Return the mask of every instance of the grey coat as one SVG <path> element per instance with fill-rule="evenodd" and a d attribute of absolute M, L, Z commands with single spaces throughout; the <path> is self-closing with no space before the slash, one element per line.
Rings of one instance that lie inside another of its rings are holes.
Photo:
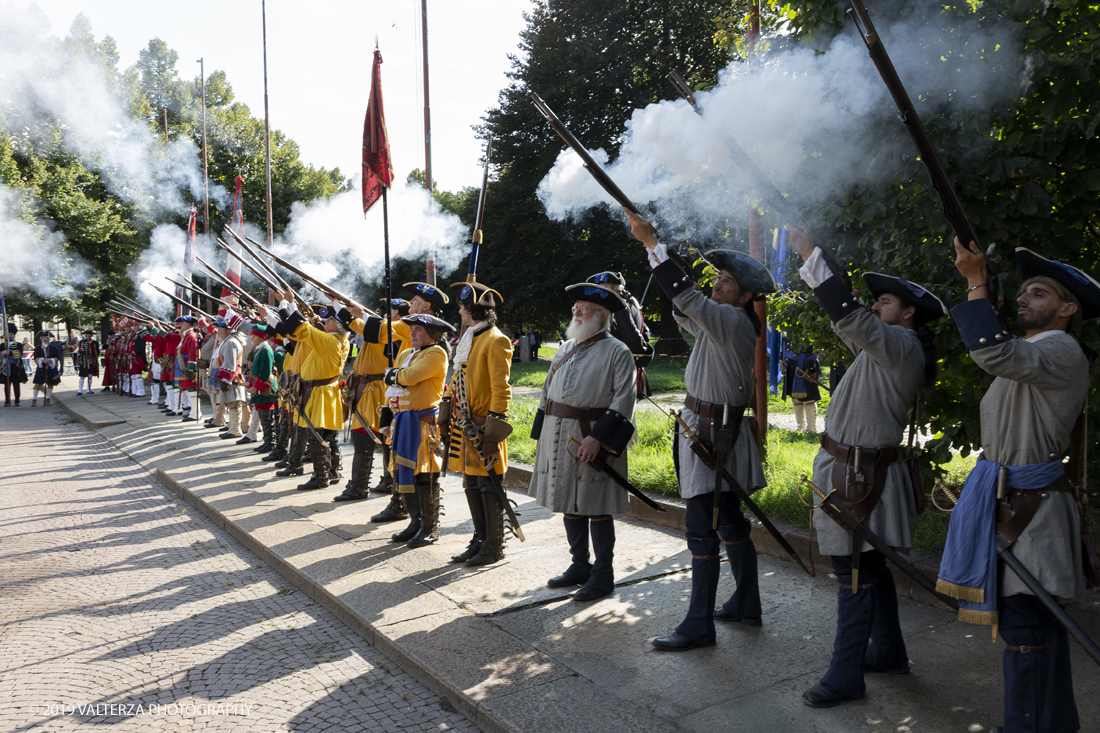
<path fill-rule="evenodd" d="M 1088 363 L 1077 341 L 1069 334 L 1056 334 L 1035 342 L 1019 339 L 971 351 L 972 359 L 985 371 L 997 377 L 981 401 L 981 440 L 986 459 L 1005 465 L 1021 465 L 1047 462 L 1064 456 L 1070 444 L 1070 431 L 1083 408 L 1088 386 Z M 1068 600 L 1079 599 L 1083 593 L 1083 566 L 1080 548 L 1080 519 L 1072 493 L 1051 491 L 1047 499 L 1042 500 L 1034 518 L 1010 550 L 1051 594 Z M 1005 571 L 1001 595 L 1030 593 L 1012 571 Z"/>
<path fill-rule="evenodd" d="M 837 442 L 872 449 L 896 447 L 901 444 L 911 408 L 923 377 L 924 352 L 915 331 L 899 326 L 888 326 L 866 309 L 858 309 L 833 324 L 836 331 L 857 356 L 832 396 L 826 415 L 826 433 Z M 863 523 L 890 547 L 911 548 L 916 512 L 912 484 L 903 458 L 899 456 L 889 467 L 880 501 Z M 819 509 L 815 518 L 820 552 L 824 555 L 850 555 L 853 550 L 851 535 Z M 815 457 L 813 468 L 814 483 L 827 493 L 831 488 L 831 473 L 835 459 L 822 448 Z M 862 551 L 872 549 L 864 542 Z"/>
<path fill-rule="evenodd" d="M 675 316 L 680 327 L 694 335 L 696 340 L 686 368 L 685 381 L 687 391 L 697 399 L 716 404 L 729 404 L 736 407 L 747 405 L 752 397 L 756 336 L 752 323 L 743 309 L 727 304 L 719 304 L 693 289 L 676 296 L 673 301 L 678 311 Z M 727 458 L 726 467 L 741 486 L 750 493 L 766 485 L 755 441 L 745 418 L 732 452 Z M 714 492 L 715 475 L 691 449 L 689 440 L 682 436 L 678 436 L 680 496 L 688 498 Z M 681 414 L 685 422 L 693 427 L 698 425 L 699 417 L 685 406 Z M 723 491 L 732 490 L 723 481 Z"/>
<path fill-rule="evenodd" d="M 580 422 L 574 419 L 545 415 L 539 432 L 535 465 L 529 492 L 538 504 L 554 512 L 587 515 L 623 514 L 631 511 L 627 492 L 605 474 L 576 459 L 577 445 L 568 443 L 571 436 L 577 442 L 582 440 Z M 605 338 L 584 347 L 546 380 L 540 399 L 540 409 L 545 409 L 548 400 L 580 408 L 610 408 L 632 422 L 636 400 L 636 372 L 631 350 L 616 338 Z M 627 455 L 624 449 L 620 454 L 608 457 L 607 465 L 627 477 Z M 551 370 L 573 349 L 575 342 L 569 339 L 560 346 L 551 366 Z"/>
<path fill-rule="evenodd" d="M 216 379 L 217 370 L 221 369 L 232 371 L 240 368 L 243 350 L 243 340 L 237 332 L 231 332 L 214 350 L 211 362 L 211 377 L 214 383 L 213 392 L 213 398 L 214 404 L 226 404 L 245 400 L 245 388 L 243 384 L 235 384 L 226 389 L 224 383 Z"/>

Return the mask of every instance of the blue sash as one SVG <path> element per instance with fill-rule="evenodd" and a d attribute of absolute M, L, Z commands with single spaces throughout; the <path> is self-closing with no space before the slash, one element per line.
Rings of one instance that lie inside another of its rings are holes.
<path fill-rule="evenodd" d="M 397 484 L 399 490 L 404 489 L 408 492 L 412 490 L 421 440 L 420 421 L 421 415 L 438 415 L 439 407 L 434 407 L 419 411 L 408 410 L 396 413 L 393 422 L 393 439 L 392 443 L 397 463 Z"/>
<path fill-rule="evenodd" d="M 983 453 L 966 480 L 958 503 L 952 512 L 936 590 L 960 600 L 959 620 L 967 622 L 991 625 L 997 623 L 998 589 L 998 575 L 995 526 L 996 518 L 996 487 L 1000 464 L 986 460 Z M 1060 459 L 1049 462 L 1008 467 L 1008 487 L 1027 490 L 1044 489 L 1065 473 Z"/>

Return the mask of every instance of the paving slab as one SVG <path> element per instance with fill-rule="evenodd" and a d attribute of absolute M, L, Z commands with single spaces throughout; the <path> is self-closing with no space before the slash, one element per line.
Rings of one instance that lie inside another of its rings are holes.
<path fill-rule="evenodd" d="M 719 625 L 717 646 L 681 654 L 656 652 L 649 641 L 672 630 L 683 617 L 691 589 L 690 560 L 682 535 L 682 512 L 677 501 L 667 501 L 670 512 L 654 517 L 640 510 L 616 521 L 615 593 L 591 604 L 574 604 L 566 589 L 547 589 L 545 580 L 560 573 L 569 562 L 561 518 L 537 506 L 520 490 L 511 491 L 528 541 L 509 540 L 504 561 L 477 569 L 450 563 L 449 557 L 464 550 L 473 528 L 458 477 L 443 478 L 442 537 L 434 546 L 411 550 L 389 539 L 405 522 L 378 524 L 369 521 L 390 499 L 380 495 L 358 502 L 332 502 L 343 486 L 308 492 L 295 490 L 305 477 L 277 479 L 249 448 L 216 439 L 215 432 L 164 419 L 149 406 L 107 395 L 82 402 L 103 402 L 122 423 L 101 428 L 99 433 L 186 499 L 202 509 L 318 603 L 485 730 L 529 733 L 570 730 L 633 731 L 791 730 L 824 731 L 986 731 L 1000 723 L 1002 644 L 991 644 L 989 628 L 962 624 L 908 579 L 895 572 L 902 596 L 901 617 L 912 665 L 911 675 L 869 676 L 866 698 L 824 712 L 804 707 L 799 698 L 827 669 L 834 634 L 836 585 L 817 556 L 818 578 L 808 578 L 795 564 L 766 554 L 781 551 L 757 529 L 764 626 Z M 1075 688 L 1083 721 L 1100 721 L 1100 674 L 1080 649 L 1074 648 Z M 815 549 L 810 537 L 787 526 L 781 529 L 803 556 Z M 1091 595 L 1085 606 L 1072 611 L 1092 625 L 1100 615 L 1100 596 Z M 930 576 L 938 570 L 938 558 L 915 554 L 912 559 Z M 732 580 L 724 570 L 718 599 L 732 594 Z M 523 485 L 522 465 L 509 472 L 509 484 Z"/>

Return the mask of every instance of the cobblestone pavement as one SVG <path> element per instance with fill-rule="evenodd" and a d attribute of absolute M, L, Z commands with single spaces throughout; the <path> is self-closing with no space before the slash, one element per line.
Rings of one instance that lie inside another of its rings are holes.
<path fill-rule="evenodd" d="M 477 731 L 468 720 L 265 565 L 228 534 L 188 506 L 103 439 L 56 408 L 23 408 L 0 409 L 0 444 L 5 466 L 0 484 L 0 731 L 108 729 L 112 730 L 339 731 Z"/>

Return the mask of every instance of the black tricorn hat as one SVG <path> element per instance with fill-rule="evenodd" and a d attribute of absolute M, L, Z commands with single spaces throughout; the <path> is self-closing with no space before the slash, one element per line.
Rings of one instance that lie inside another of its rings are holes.
<path fill-rule="evenodd" d="M 410 326 L 418 325 L 430 331 L 435 331 L 441 333 L 450 333 L 456 330 L 454 326 L 446 321 L 433 315 L 425 314 L 411 314 L 402 317 L 400 320 Z"/>
<path fill-rule="evenodd" d="M 625 284 L 625 280 L 621 273 L 612 271 L 604 271 L 591 276 L 585 282 L 602 285 L 609 286 L 613 289 L 619 289 L 623 288 Z"/>
<path fill-rule="evenodd" d="M 82 335 L 95 335 L 95 333 L 93 330 L 89 329 L 82 332 Z"/>
<path fill-rule="evenodd" d="M 404 287 L 411 288 L 414 293 L 414 298 L 417 294 L 423 299 L 429 302 L 435 310 L 442 310 L 449 301 L 448 297 L 443 291 L 436 287 L 426 283 L 418 282 L 404 283 Z"/>
<path fill-rule="evenodd" d="M 1022 277 L 1025 281 L 1035 276 L 1046 276 L 1066 287 L 1079 302 L 1083 319 L 1088 320 L 1100 317 L 1100 283 L 1086 273 L 1079 269 L 1056 260 L 1048 259 L 1024 247 L 1016 247 L 1017 263 Z"/>
<path fill-rule="evenodd" d="M 920 285 L 909 281 L 902 277 L 897 277 L 874 272 L 865 272 L 863 276 L 871 293 L 877 299 L 882 293 L 890 293 L 901 298 L 907 303 L 915 307 L 915 313 L 914 320 L 917 325 L 923 325 L 948 314 L 948 310 L 944 303 L 936 296 Z"/>
<path fill-rule="evenodd" d="M 457 300 L 468 307 L 477 306 L 488 308 L 497 308 L 504 302 L 500 293 L 481 283 L 465 281 L 450 284 L 451 289 L 460 288 Z"/>
<path fill-rule="evenodd" d="M 613 313 L 625 308 L 626 304 L 620 295 L 607 286 L 590 283 L 579 283 L 565 287 L 566 292 L 574 302 L 580 300 L 598 304 L 606 308 Z"/>
<path fill-rule="evenodd" d="M 390 302 L 390 309 L 397 310 L 402 317 L 409 314 L 410 304 L 407 300 L 400 298 L 393 298 Z M 381 298 L 380 302 L 384 304 L 387 302 L 385 298 Z"/>
<path fill-rule="evenodd" d="M 704 253 L 704 258 L 714 267 L 718 270 L 728 270 L 733 276 L 741 290 L 755 294 L 754 299 L 761 299 L 764 295 L 778 291 L 778 287 L 772 273 L 761 263 L 754 258 L 745 253 L 727 249 L 714 249 Z"/>
<path fill-rule="evenodd" d="M 39 331 L 36 335 L 36 340 L 41 339 L 43 336 L 52 338 L 53 336 L 52 332 L 48 330 Z"/>

